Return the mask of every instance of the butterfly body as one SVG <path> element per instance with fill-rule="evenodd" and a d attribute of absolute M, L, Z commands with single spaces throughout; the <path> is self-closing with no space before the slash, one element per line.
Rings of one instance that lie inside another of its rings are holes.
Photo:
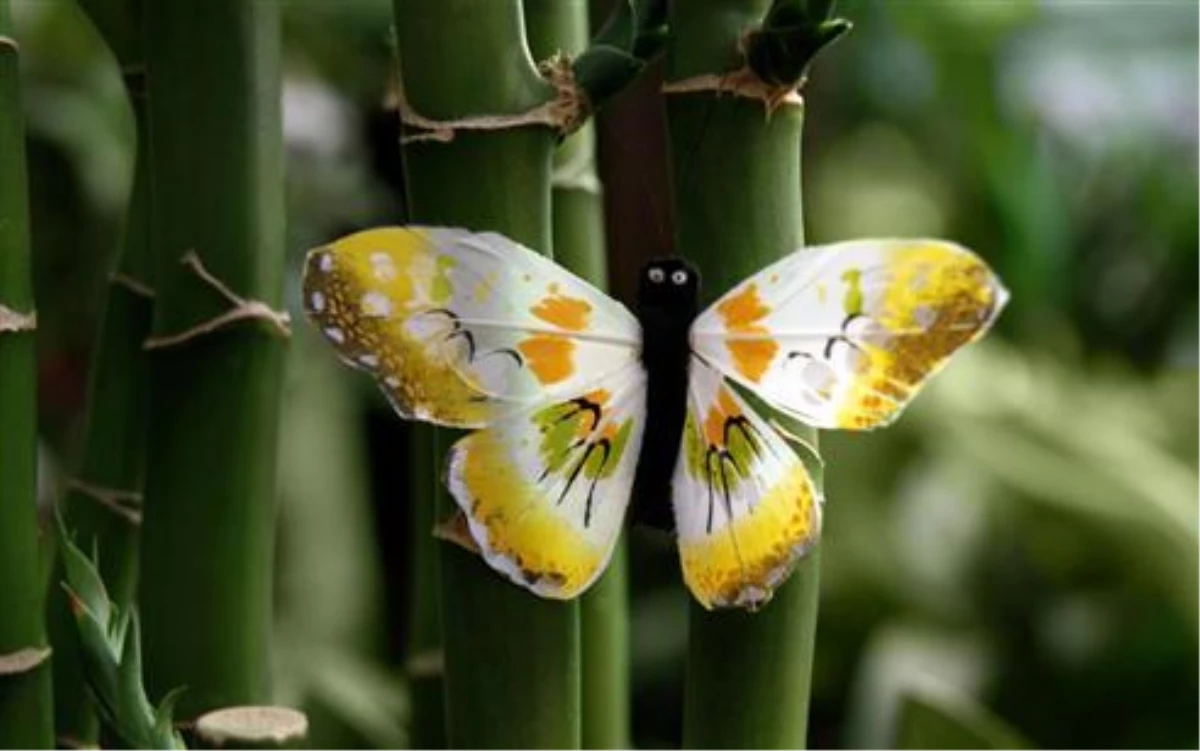
<path fill-rule="evenodd" d="M 636 314 L 642 329 L 641 361 L 646 373 L 646 427 L 636 470 L 631 511 L 633 522 L 666 531 L 672 531 L 671 481 L 678 458 L 686 415 L 688 364 L 691 353 L 689 339 L 691 326 L 698 312 L 700 276 L 694 268 L 678 257 L 654 260 L 644 267 L 639 277 Z"/>
<path fill-rule="evenodd" d="M 751 392 L 770 408 L 819 429 L 868 430 L 888 424 L 957 349 L 983 335 L 1004 306 L 1008 294 L 988 267 L 966 248 L 935 240 L 867 240 L 812 248 L 792 253 L 743 281 L 699 313 L 699 275 L 680 258 L 648 264 L 640 280 L 636 314 L 561 267 L 500 235 L 437 227 L 390 227 L 356 233 L 309 252 L 304 271 L 304 310 L 346 363 L 373 376 L 400 416 L 473 431 L 452 446 L 444 475 L 473 543 L 490 568 L 544 598 L 571 599 L 585 591 L 606 568 L 631 509 L 633 519 L 675 531 L 684 582 L 702 606 L 756 609 L 766 603 L 820 536 L 823 495 L 785 436 L 743 399 L 739 391 Z"/>

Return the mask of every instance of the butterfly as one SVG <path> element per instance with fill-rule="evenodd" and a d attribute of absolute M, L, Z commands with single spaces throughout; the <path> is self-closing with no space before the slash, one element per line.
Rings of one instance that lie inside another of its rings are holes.
<path fill-rule="evenodd" d="M 545 598 L 570 599 L 582 594 L 606 568 L 632 505 L 648 520 L 672 515 L 684 582 L 705 608 L 757 608 L 767 602 L 820 535 L 823 497 L 779 424 L 756 413 L 743 394 L 748 392 L 777 412 L 817 428 L 863 430 L 887 425 L 956 350 L 984 334 L 1006 303 L 1009 294 L 982 259 L 956 244 L 933 240 L 865 240 L 809 248 L 784 256 L 699 311 L 700 279 L 695 269 L 679 257 L 651 261 L 640 274 L 636 313 L 563 268 L 500 234 L 439 227 L 408 226 L 367 229 L 308 252 L 302 290 L 306 314 L 347 364 L 371 374 L 401 417 L 471 430 L 450 449 L 444 481 L 465 518 L 468 534 L 486 563 L 509 580 Z"/>

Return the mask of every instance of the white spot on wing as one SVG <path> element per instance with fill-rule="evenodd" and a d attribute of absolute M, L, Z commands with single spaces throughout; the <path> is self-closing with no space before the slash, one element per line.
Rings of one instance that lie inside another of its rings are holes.
<path fill-rule="evenodd" d="M 371 254 L 370 261 L 375 278 L 381 281 L 390 281 L 396 278 L 396 270 L 394 262 L 390 255 L 385 252 L 378 251 Z"/>
<path fill-rule="evenodd" d="M 323 312 L 325 305 L 325 296 L 319 291 L 314 291 L 312 294 L 310 299 L 311 309 L 318 313 Z"/>
<path fill-rule="evenodd" d="M 328 338 L 338 344 L 341 344 L 345 342 L 345 334 L 342 329 L 335 327 L 327 327 L 324 332 Z"/>
<path fill-rule="evenodd" d="M 370 354 L 362 354 L 358 359 L 360 363 L 368 367 L 373 368 L 377 367 L 379 363 L 379 359 L 377 356 Z"/>
<path fill-rule="evenodd" d="M 377 317 L 385 317 L 391 314 L 392 306 L 391 302 L 386 295 L 377 291 L 370 291 L 363 295 L 361 306 L 362 311 L 365 315 Z"/>
<path fill-rule="evenodd" d="M 321 254 L 318 260 L 318 266 L 321 271 L 327 273 L 331 271 L 333 267 L 333 259 L 330 253 L 326 252 L 326 253 Z"/>

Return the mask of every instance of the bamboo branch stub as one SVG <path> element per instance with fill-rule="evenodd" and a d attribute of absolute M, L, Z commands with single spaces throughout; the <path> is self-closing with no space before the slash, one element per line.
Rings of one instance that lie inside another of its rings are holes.
<path fill-rule="evenodd" d="M 0 677 L 20 674 L 28 672 L 36 668 L 47 660 L 52 652 L 50 647 L 37 648 L 33 647 L 29 647 L 0 655 Z"/>
<path fill-rule="evenodd" d="M 156 295 L 155 291 L 147 284 L 127 274 L 120 272 L 113 272 L 109 274 L 109 282 L 114 285 L 121 286 L 138 295 L 152 300 Z"/>
<path fill-rule="evenodd" d="M 76 492 L 83 496 L 92 500 L 136 526 L 140 525 L 142 521 L 141 505 L 142 501 L 142 493 L 133 491 L 109 488 L 89 483 L 73 478 L 67 484 L 67 488 Z"/>
<path fill-rule="evenodd" d="M 445 660 L 444 651 L 440 649 L 432 649 L 415 654 L 409 658 L 406 664 L 406 672 L 412 678 L 422 678 L 442 676 L 445 674 Z"/>
<path fill-rule="evenodd" d="M 0 333 L 13 333 L 35 331 L 37 327 L 37 315 L 35 310 L 25 314 L 14 310 L 0 303 Z"/>
<path fill-rule="evenodd" d="M 4 35 L 0 35 L 0 48 L 9 48 L 18 54 L 20 50 L 20 45 L 14 38 Z"/>
<path fill-rule="evenodd" d="M 578 129 L 586 120 L 591 110 L 586 93 L 576 84 L 570 58 L 562 53 L 538 63 L 538 70 L 556 89 L 556 97 L 524 112 L 512 114 L 493 114 L 473 115 L 447 120 L 437 120 L 426 117 L 417 112 L 407 100 L 400 76 L 396 88 L 396 103 L 403 125 L 424 131 L 401 136 L 400 143 L 433 142 L 448 143 L 454 139 L 456 130 L 493 131 L 540 125 L 551 128 L 566 136 Z"/>
<path fill-rule="evenodd" d="M 206 745 L 213 748 L 232 747 L 285 747 L 303 740 L 308 734 L 308 719 L 304 713 L 291 708 L 278 706 L 238 706 L 219 709 L 201 715 L 194 723 L 194 734 Z"/>
<path fill-rule="evenodd" d="M 143 343 L 143 349 L 152 350 L 176 346 L 186 343 L 202 335 L 211 333 L 233 323 L 245 320 L 263 320 L 270 324 L 281 337 L 290 338 L 290 317 L 287 312 L 274 310 L 261 301 L 243 298 L 235 293 L 206 269 L 195 251 L 188 251 L 181 259 L 181 263 L 186 266 L 230 303 L 233 309 L 178 333 L 151 337 Z"/>

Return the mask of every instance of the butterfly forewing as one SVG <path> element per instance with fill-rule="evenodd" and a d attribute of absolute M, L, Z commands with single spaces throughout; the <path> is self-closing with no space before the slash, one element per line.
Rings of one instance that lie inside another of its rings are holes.
<path fill-rule="evenodd" d="M 736 393 L 720 374 L 694 356 L 689 365 L 688 407 L 681 452 L 673 477 L 673 502 L 684 581 L 696 599 L 706 607 L 740 607 L 753 609 L 765 603 L 820 533 L 820 498 L 806 467 L 785 442 Z"/>
<path fill-rule="evenodd" d="M 304 305 L 307 313 L 348 364 L 372 373 L 402 416 L 458 427 L 482 427 L 506 412 L 580 392 L 584 385 L 636 362 L 640 334 L 636 319 L 618 303 L 550 261 L 499 235 L 443 228 L 395 227 L 366 230 L 310 252 L 304 272 Z"/>
<path fill-rule="evenodd" d="M 1007 292 L 982 260 L 961 246 L 934 240 L 867 240 L 817 247 L 793 253 L 743 282 L 698 317 L 692 328 L 692 347 L 698 355 L 781 411 L 819 428 L 869 429 L 889 423 L 956 350 L 985 333 L 1007 301 Z"/>
<path fill-rule="evenodd" d="M 619 536 L 630 496 L 644 427 L 645 373 L 636 361 L 567 397 L 509 415 L 459 441 L 451 452 L 447 482 L 461 510 L 467 515 L 471 535 L 488 564 L 514 582 L 544 597 L 567 599 L 581 594 L 605 568 Z"/>

